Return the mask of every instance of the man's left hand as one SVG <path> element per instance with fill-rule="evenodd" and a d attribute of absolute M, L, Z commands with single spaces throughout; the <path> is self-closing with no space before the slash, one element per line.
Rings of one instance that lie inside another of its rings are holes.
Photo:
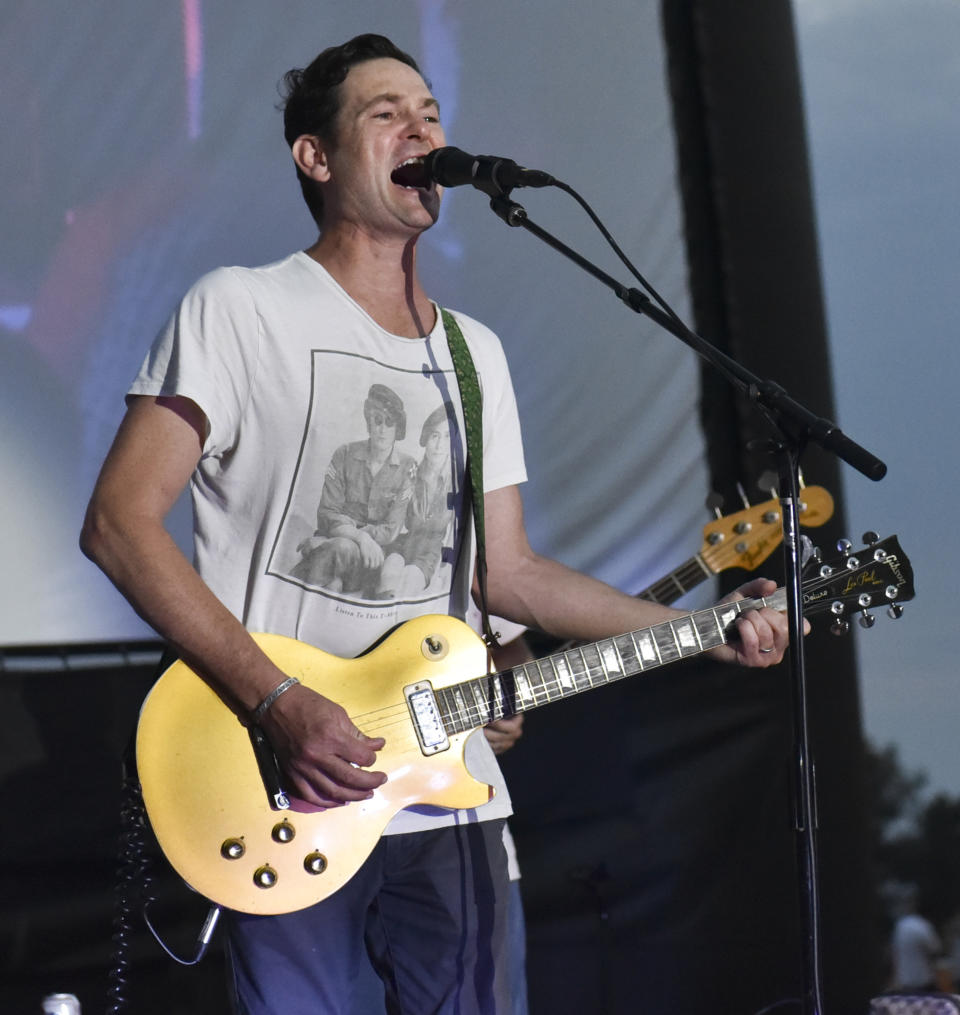
<path fill-rule="evenodd" d="M 483 731 L 495 754 L 501 754 L 511 748 L 522 737 L 523 714 L 518 714 L 513 716 L 496 720 L 484 727 Z"/>
<path fill-rule="evenodd" d="M 745 666 L 764 668 L 780 663 L 788 646 L 788 620 L 786 614 L 766 607 L 758 610 L 749 610 L 740 615 L 736 623 L 737 636 L 726 645 L 712 651 L 715 658 Z M 769 595 L 776 591 L 776 583 L 768 579 L 758 578 L 743 585 L 723 599 L 720 603 L 729 603 L 745 598 L 757 598 Z M 809 623 L 805 621 L 805 633 L 809 633 Z"/>

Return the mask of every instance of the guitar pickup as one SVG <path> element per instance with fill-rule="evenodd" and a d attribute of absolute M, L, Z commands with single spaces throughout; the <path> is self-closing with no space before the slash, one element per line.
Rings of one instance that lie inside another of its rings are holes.
<path fill-rule="evenodd" d="M 450 745 L 431 684 L 425 680 L 405 687 L 404 694 L 421 750 L 424 755 L 432 755 L 447 750 Z"/>

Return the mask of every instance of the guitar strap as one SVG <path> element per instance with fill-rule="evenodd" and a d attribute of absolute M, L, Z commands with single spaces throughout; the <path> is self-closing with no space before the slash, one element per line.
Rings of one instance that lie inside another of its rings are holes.
<path fill-rule="evenodd" d="M 454 317 L 448 310 L 441 308 L 441 314 L 459 388 L 464 419 L 465 431 L 467 476 L 466 481 L 471 497 L 477 546 L 477 570 L 483 638 L 489 648 L 497 645 L 497 635 L 491 630 L 487 602 L 482 459 L 482 397 L 474 364 L 462 332 Z"/>

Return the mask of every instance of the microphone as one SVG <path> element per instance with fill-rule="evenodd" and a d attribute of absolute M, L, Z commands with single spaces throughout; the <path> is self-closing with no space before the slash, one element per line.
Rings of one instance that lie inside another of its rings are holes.
<path fill-rule="evenodd" d="M 546 187 L 555 183 L 554 178 L 545 172 L 527 169 L 506 158 L 469 154 L 455 147 L 441 147 L 431 151 L 421 161 L 405 163 L 394 170 L 391 175 L 392 181 L 403 186 L 427 188 L 432 182 L 448 188 L 469 184 L 493 197 L 517 187 Z"/>

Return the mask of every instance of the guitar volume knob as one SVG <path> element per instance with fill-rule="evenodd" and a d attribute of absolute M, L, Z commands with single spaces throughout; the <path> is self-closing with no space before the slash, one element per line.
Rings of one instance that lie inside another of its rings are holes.
<path fill-rule="evenodd" d="M 221 855 L 224 859 L 231 860 L 241 859 L 245 852 L 245 846 L 241 838 L 227 838 L 222 844 L 220 848 Z"/>
<path fill-rule="evenodd" d="M 296 829 L 286 818 L 283 821 L 274 826 L 271 832 L 271 837 L 275 842 L 283 844 L 292 841 L 296 834 Z"/>
<path fill-rule="evenodd" d="M 317 850 L 307 855 L 304 859 L 304 868 L 308 874 L 315 875 L 323 874 L 327 867 L 327 860 L 325 856 Z"/>
<path fill-rule="evenodd" d="M 264 889 L 269 889 L 275 886 L 279 879 L 277 871 L 268 864 L 264 864 L 255 871 L 253 877 L 254 884 L 258 887 Z"/>

